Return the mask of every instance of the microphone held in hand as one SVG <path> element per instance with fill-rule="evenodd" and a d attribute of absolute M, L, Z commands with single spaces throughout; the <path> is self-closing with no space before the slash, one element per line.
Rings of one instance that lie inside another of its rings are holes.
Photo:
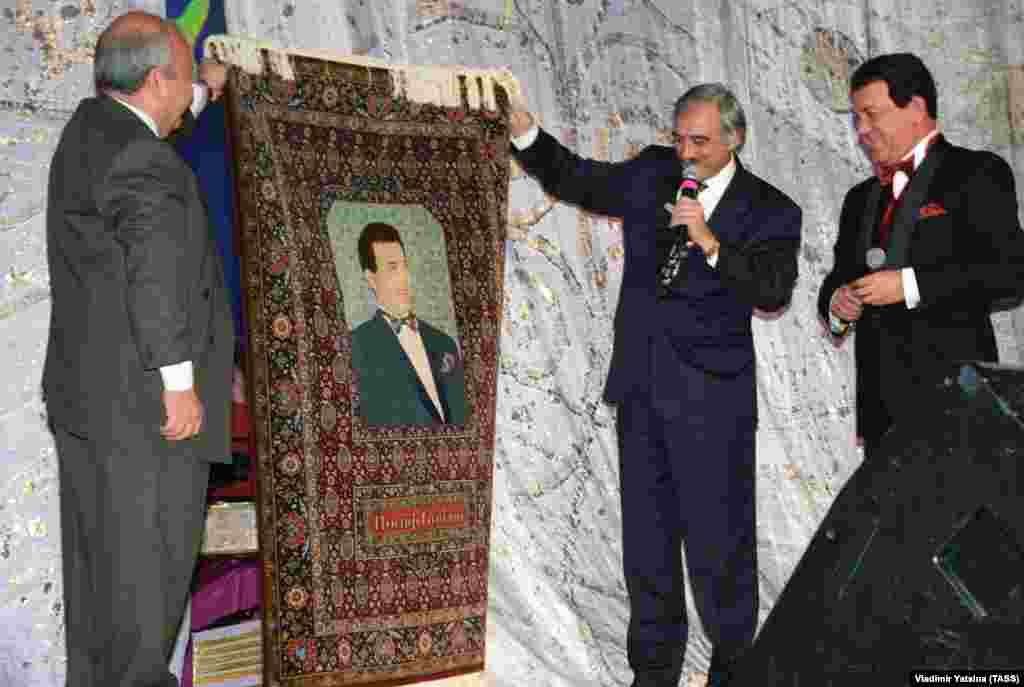
<path fill-rule="evenodd" d="M 688 232 L 686 225 L 676 225 L 669 228 L 677 232 L 676 238 L 664 263 L 660 266 L 658 274 L 658 294 L 660 298 L 667 295 L 673 282 L 678 275 L 687 253 Z M 676 204 L 683 197 L 694 199 L 698 196 L 700 183 L 696 173 L 696 165 L 689 161 L 683 163 L 683 177 L 676 195 Z"/>
<path fill-rule="evenodd" d="M 884 267 L 887 257 L 886 251 L 879 247 L 872 247 L 866 251 L 865 258 L 866 264 L 869 272 L 874 272 Z M 838 336 L 843 336 L 850 330 L 851 323 L 844 319 L 838 318 L 838 326 L 833 325 L 832 329 L 833 333 Z"/>
<path fill-rule="evenodd" d="M 887 257 L 885 250 L 879 247 L 873 247 L 866 251 L 865 259 L 869 272 L 873 272 L 882 268 L 885 264 Z"/>
<path fill-rule="evenodd" d="M 683 196 L 692 199 L 696 199 L 699 192 L 700 182 L 696 175 L 696 165 L 692 162 L 685 162 L 683 165 L 683 176 L 675 198 L 677 203 Z"/>

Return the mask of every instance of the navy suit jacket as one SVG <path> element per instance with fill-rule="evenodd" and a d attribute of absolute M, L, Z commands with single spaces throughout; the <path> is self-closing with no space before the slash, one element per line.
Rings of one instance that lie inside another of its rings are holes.
<path fill-rule="evenodd" d="M 997 345 L 990 317 L 994 302 L 1018 299 L 1024 292 L 1024 235 L 1021 231 L 1013 173 L 1006 161 L 992 153 L 953 146 L 941 137 L 934 142 L 906 188 L 892 228 L 886 268 L 913 267 L 922 300 L 917 308 L 908 311 L 904 302 L 878 307 L 869 306 L 855 328 L 858 433 L 867 441 L 877 441 L 902 411 L 916 411 L 915 395 L 938 383 L 953 362 L 970 360 L 997 361 Z M 827 321 L 834 290 L 866 274 L 866 250 L 871 247 L 883 200 L 878 179 L 873 176 L 849 190 L 842 208 L 832 271 L 823 282 L 818 301 L 819 313 Z"/>
<path fill-rule="evenodd" d="M 592 212 L 623 218 L 625 266 L 615 323 L 614 352 L 605 391 L 605 400 L 618 403 L 630 393 L 650 388 L 649 356 L 652 339 L 665 339 L 682 362 L 717 376 L 733 376 L 752 371 L 754 360 L 751 319 L 753 309 L 776 310 L 788 303 L 796 278 L 802 213 L 799 207 L 782 192 L 747 171 L 737 159 L 737 172 L 708 222 L 721 244 L 717 265 L 712 269 L 699 249 L 690 250 L 681 274 L 667 298 L 657 299 L 657 271 L 675 235 L 667 230 L 671 215 L 663 207 L 674 201 L 683 173 L 674 148 L 651 145 L 630 161 L 611 163 L 588 160 L 574 154 L 542 130 L 532 146 L 514 153 L 522 166 L 552 195 Z"/>

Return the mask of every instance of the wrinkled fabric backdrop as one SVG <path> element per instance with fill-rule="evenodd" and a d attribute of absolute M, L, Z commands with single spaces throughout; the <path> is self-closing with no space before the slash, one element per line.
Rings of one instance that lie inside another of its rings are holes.
<path fill-rule="evenodd" d="M 914 50 L 933 69 L 940 88 L 940 125 L 955 143 L 994 150 L 1005 157 L 1024 181 L 1024 13 L 1010 0 L 733 0 L 226 0 L 227 29 L 292 47 L 367 54 L 396 62 L 508 67 L 518 76 L 532 108 L 555 136 L 583 155 L 619 161 L 649 143 L 667 141 L 673 99 L 696 82 L 719 80 L 733 88 L 747 109 L 750 126 L 743 162 L 795 198 L 805 211 L 799 282 L 788 312 L 755 320 L 760 408 L 758 505 L 762 616 L 766 615 L 838 488 L 862 458 L 853 443 L 851 346 L 833 347 L 813 312 L 817 288 L 829 267 L 842 195 L 870 171 L 851 134 L 846 92 L 849 70 L 870 55 L 899 50 Z M 513 169 L 498 410 L 490 616 L 497 632 L 487 662 L 499 686 L 628 685 L 624 641 L 628 607 L 620 569 L 618 467 L 612 412 L 600 400 L 611 344 L 611 324 L 623 262 L 620 226 L 547 201 L 534 182 Z M 39 382 L 49 315 L 44 220 L 47 166 L 61 128 L 79 99 L 91 93 L 91 45 L 109 19 L 132 6 L 162 13 L 164 0 L 0 0 L 0 289 L 0 685 L 55 687 L 64 683 L 58 496 L 54 449 L 45 425 Z M 1024 317 L 1019 310 L 995 316 L 1003 362 L 1020 363 L 1024 352 Z M 686 661 L 689 674 L 704 671 L 709 649 L 695 618 Z"/>

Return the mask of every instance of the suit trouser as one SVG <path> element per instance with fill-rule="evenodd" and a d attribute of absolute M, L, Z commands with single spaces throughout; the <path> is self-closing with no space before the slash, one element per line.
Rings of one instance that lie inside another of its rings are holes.
<path fill-rule="evenodd" d="M 209 463 L 168 455 L 140 459 L 120 447 L 79 437 L 60 427 L 53 426 L 59 464 L 68 687 L 164 687 L 178 684 L 166 665 L 183 612 L 203 532 Z"/>
<path fill-rule="evenodd" d="M 685 545 L 686 561 L 696 606 L 711 643 L 728 658 L 751 644 L 756 630 L 758 613 L 755 502 L 755 449 L 756 405 L 753 370 L 731 378 L 717 378 L 686 365 L 660 376 L 658 368 L 672 361 L 675 355 L 657 350 L 652 356 L 652 391 L 630 395 L 619 404 L 618 423 L 622 501 L 624 569 L 631 611 L 627 642 L 628 659 L 635 672 L 663 675 L 662 684 L 676 684 L 681 668 L 688 632 L 681 544 Z"/>

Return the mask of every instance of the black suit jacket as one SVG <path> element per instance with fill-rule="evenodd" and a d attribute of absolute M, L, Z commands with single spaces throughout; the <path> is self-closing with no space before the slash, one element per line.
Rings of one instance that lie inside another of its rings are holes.
<path fill-rule="evenodd" d="M 673 237 L 664 235 L 671 217 L 663 206 L 673 202 L 682 176 L 681 165 L 672 147 L 650 146 L 634 159 L 613 164 L 577 157 L 543 130 L 532 146 L 514 153 L 521 164 L 550 194 L 594 212 L 623 218 L 625 265 L 615 324 L 614 351 L 605 392 L 606 400 L 615 402 L 650 385 L 650 343 L 653 338 L 666 339 L 682 362 L 723 377 L 751 372 L 755 360 L 750 320 L 754 307 L 772 311 L 787 304 L 795 284 L 802 212 L 784 193 L 747 171 L 738 161 L 735 175 L 708 222 L 721 243 L 717 266 L 711 269 L 699 248 L 689 251 L 683 270 L 686 275 L 675 282 L 668 299 L 656 299 L 657 270 Z"/>
<path fill-rule="evenodd" d="M 51 165 L 48 190 L 47 235 L 52 298 L 51 324 L 42 384 L 51 420 L 75 434 L 100 441 L 115 441 L 148 455 L 155 448 L 206 460 L 230 460 L 230 394 L 234 344 L 233 326 L 220 260 L 197 183 L 191 170 L 167 142 L 158 138 L 130 110 L 110 97 L 84 99 L 63 131 Z M 165 442 L 157 435 L 165 417 L 159 368 L 192 359 L 196 389 L 204 405 L 204 427 L 198 436 L 182 442 Z"/>
<path fill-rule="evenodd" d="M 855 329 L 858 434 L 874 443 L 903 412 L 915 412 L 915 397 L 940 380 L 950 362 L 969 360 L 997 361 L 997 349 L 990 314 L 994 302 L 1017 298 L 1024 292 L 1024 244 L 1012 171 L 1005 161 L 995 154 L 953 146 L 940 137 L 935 141 L 906 188 L 891 233 L 886 268 L 913 267 L 922 300 L 917 308 L 909 311 L 904 303 L 868 308 Z M 883 201 L 880 184 L 873 176 L 849 190 L 843 205 L 832 270 L 823 283 L 819 294 L 818 311 L 827 322 L 833 291 L 867 272 L 865 255 L 872 242 Z"/>

